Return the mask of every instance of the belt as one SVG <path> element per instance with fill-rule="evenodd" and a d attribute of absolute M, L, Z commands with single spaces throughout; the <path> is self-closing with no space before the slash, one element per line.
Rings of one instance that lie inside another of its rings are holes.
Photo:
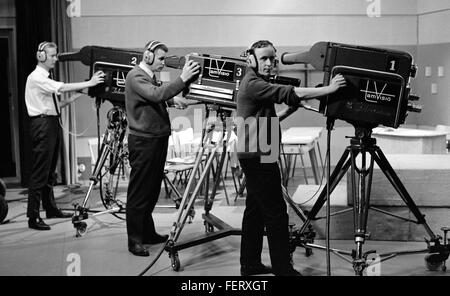
<path fill-rule="evenodd" d="M 43 118 L 56 118 L 60 117 L 57 115 L 53 115 L 42 114 L 34 116 L 30 116 L 29 115 L 30 119 Z"/>

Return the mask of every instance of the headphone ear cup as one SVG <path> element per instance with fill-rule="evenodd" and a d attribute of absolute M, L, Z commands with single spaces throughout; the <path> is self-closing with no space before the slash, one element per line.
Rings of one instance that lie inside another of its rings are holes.
<path fill-rule="evenodd" d="M 247 59 L 247 62 L 248 66 L 254 69 L 256 69 L 257 65 L 256 59 L 254 55 L 255 54 L 250 54 Z"/>
<path fill-rule="evenodd" d="M 150 50 L 149 49 L 148 62 L 151 66 L 152 65 L 154 61 L 154 52 Z"/>
<path fill-rule="evenodd" d="M 45 50 L 39 50 L 38 52 L 37 50 L 36 56 L 38 61 L 41 62 L 45 62 L 47 58 Z"/>

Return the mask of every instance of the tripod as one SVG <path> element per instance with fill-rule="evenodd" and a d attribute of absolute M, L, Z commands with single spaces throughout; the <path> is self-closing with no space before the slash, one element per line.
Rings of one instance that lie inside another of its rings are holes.
<path fill-rule="evenodd" d="M 230 235 L 240 235 L 240 230 L 231 227 L 210 213 L 221 177 L 222 170 L 227 150 L 227 145 L 230 135 L 232 126 L 229 122 L 231 114 L 231 111 L 215 105 L 206 105 L 207 109 L 206 117 L 202 132 L 202 142 L 196 154 L 196 159 L 183 195 L 180 204 L 176 220 L 173 224 L 165 249 L 169 254 L 171 261 L 171 265 L 174 271 L 178 271 L 180 267 L 180 262 L 177 251 L 194 246 Z M 205 186 L 204 208 L 205 212 L 202 216 L 204 222 L 206 235 L 180 242 L 178 241 L 189 214 L 192 210 L 196 199 L 202 189 L 202 186 Z M 215 124 L 207 125 L 207 121 L 210 110 L 215 110 L 222 125 L 220 136 L 218 139 L 214 139 Z M 211 194 L 209 196 L 209 185 L 210 173 L 213 167 L 213 161 L 222 146 L 222 151 L 216 167 Z M 200 172 L 204 155 L 207 155 L 205 164 L 199 178 L 195 184 L 196 174 Z M 220 230 L 214 233 L 214 227 Z"/>
<path fill-rule="evenodd" d="M 74 204 L 75 211 L 72 218 L 72 222 L 76 230 L 76 236 L 79 237 L 86 233 L 87 225 L 83 220 L 89 219 L 88 212 L 95 213 L 91 216 L 96 216 L 110 213 L 121 220 L 125 220 L 126 206 L 126 201 L 118 196 L 119 186 L 120 179 L 124 179 L 128 172 L 128 148 L 125 141 L 126 137 L 127 121 L 126 113 L 123 107 L 115 106 L 107 113 L 108 124 L 103 136 L 102 142 L 92 175 L 90 177 L 90 184 L 87 192 L 81 205 Z M 100 196 L 102 203 L 106 210 L 102 211 L 91 210 L 87 207 L 93 188 L 100 182 Z M 175 195 L 173 199 L 177 208 L 181 195 L 177 189 L 165 174 L 164 178 L 165 184 L 169 185 Z"/>
<path fill-rule="evenodd" d="M 233 235 L 242 235 L 241 229 L 232 227 L 211 213 L 212 207 L 219 183 L 224 162 L 227 151 L 227 144 L 229 140 L 232 126 L 229 120 L 232 111 L 215 106 L 219 118 L 222 124 L 220 140 L 214 141 L 212 135 L 214 131 L 215 125 L 208 127 L 204 126 L 203 131 L 202 144 L 197 153 L 194 167 L 192 171 L 185 191 L 182 198 L 176 220 L 173 224 L 165 249 L 168 253 L 171 260 L 172 269 L 177 272 L 180 268 L 180 263 L 178 251 L 184 249 L 228 236 Z M 205 212 L 202 216 L 205 228 L 205 234 L 191 239 L 179 242 L 178 240 L 185 224 L 189 211 L 193 206 L 196 199 L 199 195 L 200 188 L 204 185 L 206 185 L 204 205 Z M 305 231 L 302 233 L 293 230 L 291 226 L 290 245 L 292 254 L 298 244 L 304 246 L 308 255 L 312 254 L 311 249 L 306 245 L 312 242 L 315 235 L 311 225 L 305 227 Z M 286 188 L 282 186 L 284 199 L 293 209 L 303 222 L 306 222 L 307 218 L 303 212 L 290 197 Z M 216 168 L 211 195 L 208 197 L 209 187 L 209 175 L 216 155 L 220 150 L 222 147 L 220 158 Z M 207 154 L 206 163 L 200 176 L 194 188 L 194 180 L 204 154 Z M 209 113 L 209 108 L 207 111 L 207 118 Z"/>
<path fill-rule="evenodd" d="M 440 244 L 441 237 L 435 235 L 426 222 L 425 217 L 420 211 L 402 183 L 380 148 L 376 144 L 376 139 L 371 137 L 372 131 L 372 127 L 355 127 L 355 136 L 351 138 L 350 142 L 337 164 L 328 181 L 331 193 L 349 169 L 350 167 L 351 189 L 353 200 L 354 233 L 356 248 L 350 252 L 335 249 L 331 249 L 332 252 L 352 264 L 356 275 L 363 275 L 363 271 L 372 263 L 368 258 L 369 255 L 375 253 L 375 251 L 363 252 L 363 246 L 368 234 L 366 230 L 369 209 L 406 221 L 418 224 L 423 225 L 430 238 L 426 240 L 427 248 L 423 250 L 404 251 L 379 254 L 380 262 L 390 259 L 398 255 L 425 252 L 435 255 L 426 258 L 427 262 L 434 261 L 439 261 L 443 264 L 448 257 L 450 250 L 449 246 L 445 240 L 443 245 Z M 370 205 L 370 196 L 374 163 L 375 161 L 381 170 L 395 189 L 414 216 L 416 220 L 413 220 L 398 216 L 374 207 Z M 310 225 L 312 220 L 317 220 L 316 216 L 327 200 L 327 193 L 324 187 L 310 212 L 308 213 L 307 218 L 299 232 L 304 233 Z M 361 155 L 361 164 L 359 168 L 356 161 L 357 155 Z M 324 249 L 324 247 L 312 244 L 305 245 L 314 248 Z M 367 162 L 367 155 L 371 155 L 369 165 Z M 352 209 L 342 211 L 330 215 L 336 215 Z M 353 260 L 350 260 L 343 255 L 351 256 Z"/>

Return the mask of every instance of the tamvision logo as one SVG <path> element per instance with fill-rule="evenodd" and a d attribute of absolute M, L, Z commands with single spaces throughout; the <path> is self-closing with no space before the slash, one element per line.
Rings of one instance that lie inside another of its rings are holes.
<path fill-rule="evenodd" d="M 366 11 L 368 17 L 380 17 L 381 15 L 381 0 L 366 0 L 366 2 L 369 2 Z"/>
<path fill-rule="evenodd" d="M 70 3 L 69 4 L 66 10 L 68 17 L 72 18 L 73 17 L 81 17 L 81 0 L 65 0 Z"/>

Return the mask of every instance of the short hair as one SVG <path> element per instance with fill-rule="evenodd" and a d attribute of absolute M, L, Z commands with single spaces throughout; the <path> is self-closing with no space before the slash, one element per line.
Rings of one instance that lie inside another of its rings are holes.
<path fill-rule="evenodd" d="M 145 45 L 144 50 L 150 50 L 153 52 L 157 49 L 161 49 L 166 52 L 168 52 L 168 47 L 163 43 L 159 41 L 155 40 L 151 40 Z"/>
<path fill-rule="evenodd" d="M 274 46 L 270 41 L 266 40 L 259 40 L 252 44 L 249 50 L 250 53 L 254 53 L 254 50 L 257 48 L 264 48 L 270 46 L 274 48 L 274 49 L 276 53 L 276 48 Z"/>

